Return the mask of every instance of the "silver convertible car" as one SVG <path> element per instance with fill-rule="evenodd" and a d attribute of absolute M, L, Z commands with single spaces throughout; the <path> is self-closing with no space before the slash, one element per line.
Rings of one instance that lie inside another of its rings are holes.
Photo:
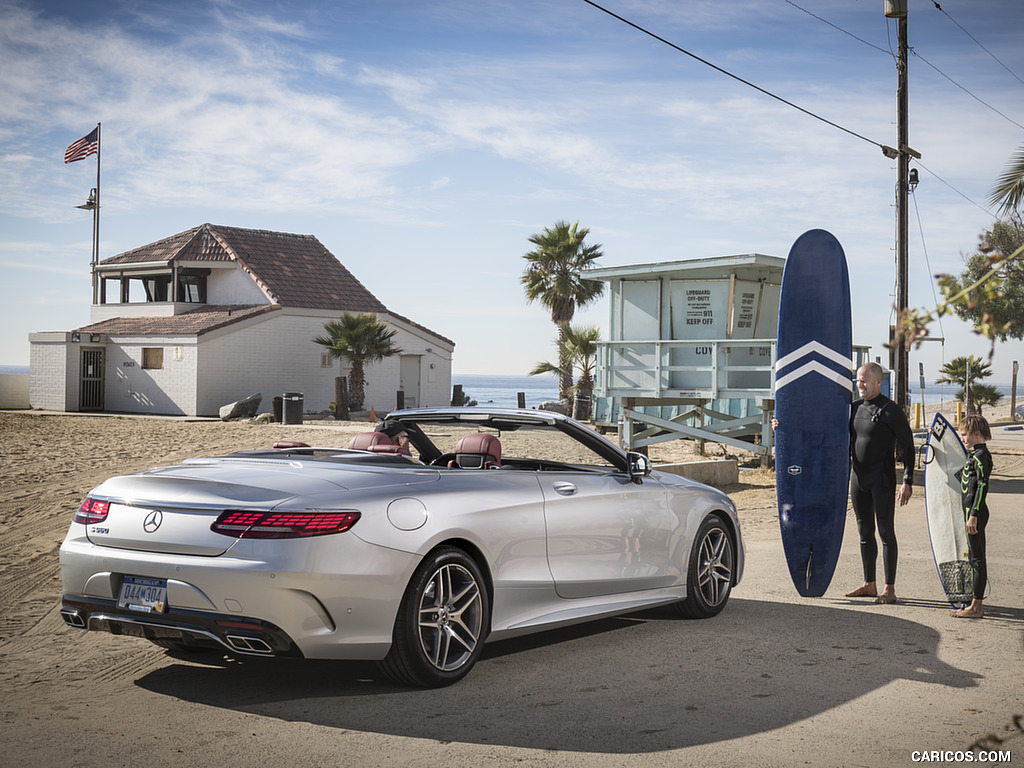
<path fill-rule="evenodd" d="M 486 642 L 671 603 L 682 617 L 705 618 L 720 613 L 743 572 L 744 552 L 735 506 L 725 494 L 690 480 L 653 470 L 646 456 L 626 452 L 595 431 L 571 419 L 545 411 L 473 408 L 394 411 L 378 430 L 357 436 L 347 448 L 322 448 L 294 442 L 112 478 L 91 491 L 78 510 L 60 550 L 64 621 L 72 627 L 145 638 L 163 647 L 184 651 L 212 648 L 248 655 L 380 661 L 384 673 L 406 684 L 428 687 L 450 685 L 468 674 Z"/>

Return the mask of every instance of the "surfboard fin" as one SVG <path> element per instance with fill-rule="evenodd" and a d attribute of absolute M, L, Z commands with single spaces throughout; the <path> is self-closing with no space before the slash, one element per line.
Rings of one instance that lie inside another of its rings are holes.
<path fill-rule="evenodd" d="M 805 589 L 810 592 L 810 586 L 813 575 L 813 545 L 811 545 L 809 552 L 805 577 Z"/>

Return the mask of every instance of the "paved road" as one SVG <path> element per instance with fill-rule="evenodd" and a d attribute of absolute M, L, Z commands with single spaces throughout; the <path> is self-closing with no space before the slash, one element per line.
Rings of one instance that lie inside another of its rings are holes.
<path fill-rule="evenodd" d="M 450 689 L 426 691 L 402 689 L 380 679 L 372 667 L 339 663 L 176 659 L 139 640 L 64 629 L 54 606 L 32 630 L 0 644 L 0 740 L 8 766 L 330 766 L 681 766 L 911 766 L 913 750 L 962 750 L 986 732 L 1005 735 L 1014 715 L 1024 715 L 1024 456 L 1000 453 L 1013 447 L 1024 453 L 1024 433 L 999 433 L 993 442 L 997 463 L 991 491 L 990 562 L 992 593 L 983 622 L 951 619 L 934 571 L 920 493 L 896 517 L 901 546 L 898 606 L 879 606 L 838 596 L 861 581 L 855 531 L 850 523 L 834 584 L 825 598 L 801 599 L 789 583 L 778 534 L 765 532 L 749 544 L 747 577 L 722 615 L 711 621 L 682 621 L 654 612 L 492 646 L 468 678 Z M 1003 745 L 1024 763 L 1024 737 Z"/>

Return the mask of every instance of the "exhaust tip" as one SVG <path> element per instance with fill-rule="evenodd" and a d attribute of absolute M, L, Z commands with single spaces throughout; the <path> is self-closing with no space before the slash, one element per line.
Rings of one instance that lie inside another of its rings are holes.
<path fill-rule="evenodd" d="M 85 621 L 78 609 L 65 607 L 61 609 L 61 616 L 67 625 L 71 627 L 84 629 L 86 625 Z"/>
<path fill-rule="evenodd" d="M 226 635 L 227 640 L 233 648 L 241 652 L 254 654 L 269 655 L 273 654 L 273 649 L 267 642 L 260 638 L 247 636 L 231 635 Z"/>

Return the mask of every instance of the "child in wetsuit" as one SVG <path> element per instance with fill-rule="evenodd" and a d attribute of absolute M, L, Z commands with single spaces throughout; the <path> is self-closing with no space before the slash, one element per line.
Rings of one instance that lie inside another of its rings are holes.
<path fill-rule="evenodd" d="M 962 507 L 966 518 L 969 550 L 969 560 L 974 573 L 972 603 L 967 607 L 956 611 L 951 615 L 958 618 L 980 618 L 984 615 L 983 604 L 984 591 L 987 584 L 987 571 L 985 530 L 989 517 L 986 498 L 993 466 L 991 455 L 987 449 L 986 440 L 992 438 L 989 426 L 984 417 L 971 415 L 964 418 L 957 427 L 964 445 L 968 451 L 967 462 L 960 472 Z"/>

